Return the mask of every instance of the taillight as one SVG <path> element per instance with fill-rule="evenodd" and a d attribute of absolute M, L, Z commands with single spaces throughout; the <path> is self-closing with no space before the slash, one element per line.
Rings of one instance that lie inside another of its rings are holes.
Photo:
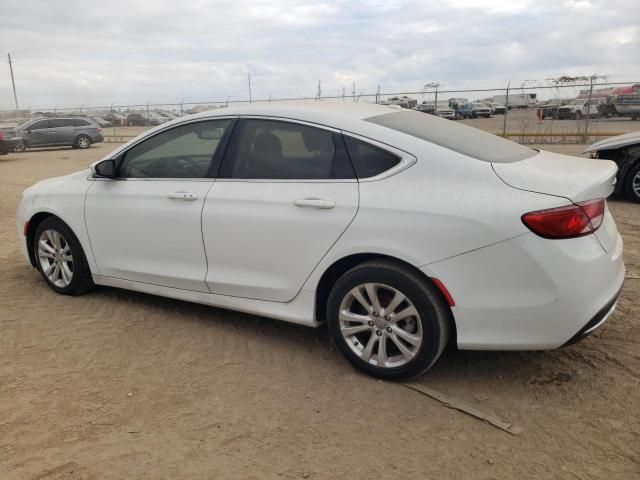
<path fill-rule="evenodd" d="M 558 239 L 580 237 L 595 232 L 600 226 L 604 217 L 605 200 L 601 198 L 578 203 L 570 206 L 536 211 L 524 214 L 521 218 L 524 224 L 533 232 L 542 237 L 552 239 Z"/>

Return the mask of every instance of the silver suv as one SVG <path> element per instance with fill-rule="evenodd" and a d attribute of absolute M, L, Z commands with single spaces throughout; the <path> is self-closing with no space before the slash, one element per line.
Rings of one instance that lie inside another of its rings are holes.
<path fill-rule="evenodd" d="M 90 147 L 92 143 L 102 142 L 104 138 L 99 127 L 86 118 L 72 117 L 68 118 L 62 117 L 43 118 L 27 121 L 12 129 L 6 129 L 4 133 L 6 138 L 12 142 L 14 151 L 21 152 L 28 148 L 50 147 L 57 146 L 69 146 L 84 149 Z"/>

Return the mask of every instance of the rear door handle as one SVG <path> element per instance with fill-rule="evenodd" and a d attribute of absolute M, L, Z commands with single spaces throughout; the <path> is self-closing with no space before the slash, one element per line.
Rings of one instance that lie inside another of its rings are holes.
<path fill-rule="evenodd" d="M 321 199 L 317 198 L 306 198 L 304 199 L 298 199 L 293 202 L 295 206 L 302 207 L 308 207 L 322 209 L 331 209 L 335 207 L 335 202 L 328 200 Z"/>
<path fill-rule="evenodd" d="M 170 193 L 166 196 L 170 199 L 175 199 L 189 201 L 193 201 L 197 199 L 198 195 L 190 192 L 182 191 L 178 191 L 176 192 Z"/>

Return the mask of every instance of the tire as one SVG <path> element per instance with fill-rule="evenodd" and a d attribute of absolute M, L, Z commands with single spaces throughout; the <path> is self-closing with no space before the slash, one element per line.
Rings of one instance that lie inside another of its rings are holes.
<path fill-rule="evenodd" d="M 74 146 L 81 149 L 85 149 L 90 147 L 92 142 L 90 137 L 86 135 L 79 135 L 76 139 L 74 143 Z"/>
<path fill-rule="evenodd" d="M 20 153 L 25 151 L 27 147 L 27 146 L 25 142 L 21 142 L 13 147 L 13 151 L 17 153 Z"/>
<path fill-rule="evenodd" d="M 637 160 L 635 165 L 630 169 L 625 178 L 625 182 L 624 187 L 625 197 L 630 200 L 635 202 L 640 203 L 640 160 Z"/>
<path fill-rule="evenodd" d="M 574 119 L 579 120 L 582 118 L 582 112 L 580 111 L 576 111 L 574 114 Z"/>
<path fill-rule="evenodd" d="M 79 295 L 90 291 L 94 286 L 90 270 L 83 250 L 77 238 L 69 227 L 57 217 L 49 217 L 40 223 L 35 232 L 33 244 L 33 251 L 37 267 L 50 288 L 59 294 L 70 295 Z"/>
<path fill-rule="evenodd" d="M 427 278 L 395 262 L 384 260 L 372 260 L 361 264 L 348 271 L 337 280 L 330 293 L 327 304 L 327 323 L 334 343 L 344 356 L 357 368 L 375 377 L 391 380 L 409 379 L 421 375 L 435 364 L 447 344 L 452 320 L 450 309 L 437 289 Z M 393 317 L 408 312 L 412 306 L 417 314 L 395 321 Z M 375 292 L 378 302 L 384 306 L 377 310 L 367 291 Z M 405 298 L 398 305 L 390 305 L 401 298 Z M 385 307 L 390 307 L 392 312 L 385 312 Z M 343 333 L 351 327 L 350 333 Z"/>

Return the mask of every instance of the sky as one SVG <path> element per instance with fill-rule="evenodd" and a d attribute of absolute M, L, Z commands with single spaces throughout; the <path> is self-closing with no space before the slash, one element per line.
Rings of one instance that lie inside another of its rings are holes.
<path fill-rule="evenodd" d="M 233 0 L 206 1 L 120 0 L 93 2 L 82 0 L 0 0 L 0 110 L 15 108 L 6 53 L 12 54 L 19 106 L 36 108 L 156 103 L 207 102 L 248 99 L 248 73 L 251 77 L 253 99 L 314 96 L 321 81 L 322 96 L 350 93 L 354 82 L 358 93 L 375 92 L 379 84 L 383 92 L 418 91 L 429 82 L 440 82 L 441 89 L 501 87 L 509 81 L 541 80 L 562 75 L 607 75 L 610 81 L 640 81 L 640 0 L 440 0 L 436 1 L 362 0 L 337 1 Z"/>

